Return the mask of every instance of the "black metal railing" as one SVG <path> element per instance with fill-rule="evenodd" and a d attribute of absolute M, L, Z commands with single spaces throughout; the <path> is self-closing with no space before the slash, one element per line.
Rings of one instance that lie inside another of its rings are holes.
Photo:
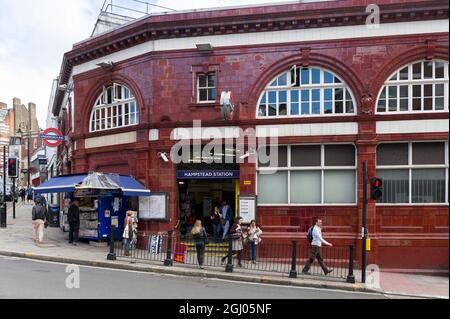
<path fill-rule="evenodd" d="M 228 240 L 215 242 L 211 241 L 199 249 L 192 238 L 182 238 L 171 232 L 161 234 L 139 234 L 139 244 L 128 243 L 124 240 L 114 242 L 114 250 L 110 251 L 109 256 L 113 255 L 119 258 L 127 258 L 133 261 L 139 260 L 162 263 L 167 266 L 178 265 L 192 265 L 199 266 L 198 251 L 203 252 L 203 266 L 221 268 L 229 272 L 239 269 L 246 271 L 259 273 L 272 272 L 285 274 L 292 278 L 311 276 L 325 276 L 324 271 L 319 264 L 316 258 L 312 264 L 307 275 L 301 272 L 311 255 L 311 246 L 300 246 L 296 241 L 289 243 L 278 243 L 265 240 L 255 246 L 255 253 L 252 254 L 252 244 L 244 240 L 241 246 L 232 240 Z M 327 277 L 354 282 L 353 270 L 354 246 L 343 246 L 341 247 L 321 247 L 321 253 L 326 267 L 333 270 Z"/>

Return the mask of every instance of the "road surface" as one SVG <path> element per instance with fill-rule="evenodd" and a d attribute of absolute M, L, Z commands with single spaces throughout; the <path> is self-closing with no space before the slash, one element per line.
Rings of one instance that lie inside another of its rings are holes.
<path fill-rule="evenodd" d="M 66 284 L 77 287 L 74 279 L 77 272 L 70 268 L 66 273 L 68 265 L 55 263 L 0 256 L 0 298 L 33 299 L 49 298 L 54 299 L 131 299 L 237 299 L 265 299 L 367 299 L 376 299 L 387 298 L 382 295 L 347 292 L 343 291 L 279 286 L 190 277 L 127 271 L 88 267 L 79 267 L 80 288 L 67 289 Z"/>

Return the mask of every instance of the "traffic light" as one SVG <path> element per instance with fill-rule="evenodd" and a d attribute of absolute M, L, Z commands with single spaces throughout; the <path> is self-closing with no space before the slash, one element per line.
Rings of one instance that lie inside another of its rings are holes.
<path fill-rule="evenodd" d="M 382 179 L 376 178 L 372 178 L 371 181 L 371 199 L 374 200 L 379 200 L 382 196 L 382 186 L 383 184 Z"/>
<path fill-rule="evenodd" d="M 11 178 L 18 178 L 19 176 L 19 162 L 17 158 L 9 158 L 8 161 L 8 176 Z"/>

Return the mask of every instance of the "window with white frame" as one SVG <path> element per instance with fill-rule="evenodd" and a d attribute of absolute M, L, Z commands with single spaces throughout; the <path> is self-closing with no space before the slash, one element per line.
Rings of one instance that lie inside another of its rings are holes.
<path fill-rule="evenodd" d="M 264 90 L 259 100 L 258 107 L 257 116 L 261 118 L 268 117 L 298 117 L 324 115 L 352 115 L 356 113 L 355 103 L 352 92 L 344 82 L 337 76 L 331 72 L 317 67 L 300 67 L 294 66 L 288 71 L 283 73 L 275 78 Z"/>
<path fill-rule="evenodd" d="M 383 196 L 378 202 L 384 204 L 399 204 L 448 203 L 448 142 L 411 142 L 407 143 L 390 143 L 380 144 L 377 149 L 377 176 L 383 180 Z"/>
<path fill-rule="evenodd" d="M 136 99 L 130 89 L 125 86 L 118 84 L 113 84 L 113 86 L 105 87 L 100 95 L 97 99 L 91 114 L 90 123 L 90 132 L 94 132 L 107 130 L 139 124 L 139 110 L 136 101 Z"/>
<path fill-rule="evenodd" d="M 356 188 L 357 168 L 356 149 L 353 144 L 328 144 L 326 145 L 293 145 L 272 147 L 266 146 L 260 147 L 258 151 L 258 172 L 257 176 L 258 202 L 262 204 L 316 205 L 345 204 L 356 204 Z M 277 158 L 275 161 L 267 161 L 262 162 L 262 158 Z M 275 157 L 269 152 L 276 152 Z"/>
<path fill-rule="evenodd" d="M 434 61 L 419 61 L 403 67 L 391 76 L 382 89 L 378 99 L 377 108 L 377 113 L 416 112 L 439 112 L 448 111 L 449 69 L 449 62 L 436 60 Z"/>
<path fill-rule="evenodd" d="M 197 74 L 197 95 L 199 103 L 212 103 L 216 102 L 217 93 L 216 82 L 216 75 L 215 71 L 207 74 Z"/>

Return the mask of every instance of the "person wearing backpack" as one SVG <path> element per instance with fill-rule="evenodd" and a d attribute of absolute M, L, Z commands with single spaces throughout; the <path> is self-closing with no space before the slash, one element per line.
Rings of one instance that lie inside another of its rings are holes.
<path fill-rule="evenodd" d="M 192 235 L 195 243 L 197 255 L 199 266 L 200 269 L 204 269 L 203 265 L 204 261 L 205 248 L 208 243 L 208 237 L 205 229 L 202 225 L 202 222 L 199 220 L 197 220 L 191 232 Z"/>
<path fill-rule="evenodd" d="M 235 220 L 235 222 L 230 229 L 230 230 L 229 234 L 232 240 L 232 255 L 237 255 L 238 262 L 238 266 L 242 268 L 242 257 L 243 243 L 244 235 L 242 231 L 242 227 L 241 226 L 243 218 L 238 216 Z M 222 264 L 224 264 L 226 259 L 228 258 L 228 254 L 222 258 Z"/>
<path fill-rule="evenodd" d="M 33 231 L 33 235 L 32 237 L 34 242 L 38 242 L 40 244 L 44 243 L 43 242 L 44 233 L 44 229 L 48 219 L 47 212 L 46 208 L 43 206 L 40 198 L 37 198 L 35 204 L 35 205 L 32 209 L 32 217 Z"/>
<path fill-rule="evenodd" d="M 333 245 L 325 240 L 322 236 L 322 220 L 317 218 L 316 224 L 309 229 L 307 234 L 307 238 L 311 245 L 311 254 L 308 260 L 303 269 L 302 274 L 308 274 L 311 266 L 316 258 L 326 276 L 334 270 L 327 267 L 324 262 L 322 255 L 322 244 L 332 247 Z"/>

